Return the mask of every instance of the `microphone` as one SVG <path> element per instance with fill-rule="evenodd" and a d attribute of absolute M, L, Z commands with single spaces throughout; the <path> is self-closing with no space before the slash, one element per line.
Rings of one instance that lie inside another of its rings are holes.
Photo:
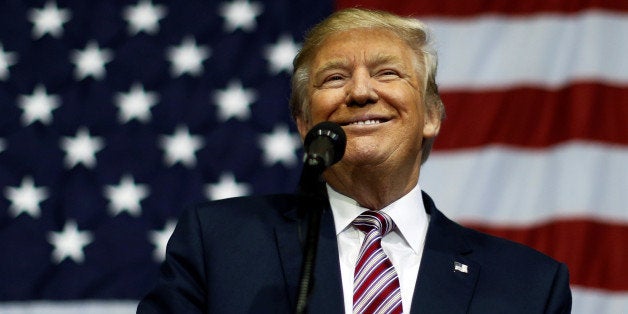
<path fill-rule="evenodd" d="M 346 146 L 346 135 L 340 126 L 334 122 L 326 121 L 314 126 L 307 134 L 304 141 L 304 149 L 305 153 L 300 185 L 303 191 L 314 192 L 310 189 L 315 188 L 323 171 L 340 160 L 344 154 Z"/>
<path fill-rule="evenodd" d="M 304 161 L 304 167 L 315 167 L 324 170 L 339 161 L 344 155 L 346 144 L 346 135 L 340 126 L 334 122 L 326 121 L 318 124 L 311 129 L 307 134 L 304 141 L 304 148 L 305 152 Z"/>
<path fill-rule="evenodd" d="M 308 297 L 314 283 L 314 272 L 322 212 L 325 207 L 330 207 L 325 197 L 324 187 L 321 177 L 323 171 L 340 160 L 344 154 L 346 146 L 346 135 L 338 124 L 327 121 L 316 125 L 308 132 L 304 140 L 304 163 L 299 185 L 301 195 L 299 208 L 307 218 L 307 233 L 303 243 L 303 258 L 301 266 L 301 275 L 297 292 L 296 313 L 301 314 L 306 313 Z M 299 238 L 301 239 L 301 224 L 299 224 Z"/>

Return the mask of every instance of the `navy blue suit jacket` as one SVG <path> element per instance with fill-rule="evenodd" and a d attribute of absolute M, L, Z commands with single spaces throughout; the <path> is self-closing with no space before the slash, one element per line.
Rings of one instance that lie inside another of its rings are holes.
<path fill-rule="evenodd" d="M 236 198 L 207 203 L 183 214 L 168 244 L 167 255 L 156 286 L 139 304 L 137 313 L 293 313 L 302 257 L 301 240 L 305 234 L 305 224 L 299 214 L 296 196 L 288 195 Z M 439 211 L 427 194 L 423 194 L 424 203 L 430 219 L 424 251 L 412 303 L 412 313 L 569 313 L 571 306 L 568 273 L 566 266 L 530 248 L 469 229 L 452 222 Z M 328 208 L 323 211 L 313 290 L 308 305 L 309 313 L 340 313 L 344 312 L 338 251 L 332 213 Z M 455 263 L 462 267 L 455 271 Z"/>

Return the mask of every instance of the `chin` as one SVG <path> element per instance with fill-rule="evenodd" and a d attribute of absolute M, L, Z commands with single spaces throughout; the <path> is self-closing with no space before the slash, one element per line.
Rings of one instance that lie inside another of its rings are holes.
<path fill-rule="evenodd" d="M 359 166 L 368 166 L 375 165 L 383 163 L 387 159 L 385 154 L 384 154 L 379 150 L 371 149 L 366 150 L 354 150 L 350 152 L 346 152 L 341 162 L 354 167 Z"/>

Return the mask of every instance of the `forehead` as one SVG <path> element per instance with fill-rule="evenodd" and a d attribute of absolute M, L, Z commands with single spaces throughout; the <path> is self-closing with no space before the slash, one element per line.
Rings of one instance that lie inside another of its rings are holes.
<path fill-rule="evenodd" d="M 378 28 L 356 28 L 342 31 L 329 35 L 322 43 L 312 59 L 312 70 L 329 63 L 341 63 L 363 61 L 370 61 L 377 58 L 381 61 L 393 61 L 412 64 L 415 62 L 415 56 L 411 47 L 395 33 L 389 30 Z"/>

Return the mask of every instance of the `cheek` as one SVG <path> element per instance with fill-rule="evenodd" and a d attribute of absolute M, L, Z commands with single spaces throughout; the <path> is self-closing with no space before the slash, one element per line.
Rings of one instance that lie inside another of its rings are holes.
<path fill-rule="evenodd" d="M 410 113 L 408 112 L 416 113 L 418 106 L 422 106 L 422 97 L 421 93 L 408 83 L 404 81 L 398 81 L 393 84 L 389 84 L 385 86 L 379 86 L 378 90 L 378 94 L 388 103 L 395 107 L 399 112 Z"/>
<path fill-rule="evenodd" d="M 337 91 L 326 90 L 324 91 L 317 91 L 311 94 L 310 98 L 311 100 L 310 107 L 310 111 L 313 124 L 317 122 L 328 120 L 331 115 L 343 102 L 343 97 L 341 92 Z"/>

